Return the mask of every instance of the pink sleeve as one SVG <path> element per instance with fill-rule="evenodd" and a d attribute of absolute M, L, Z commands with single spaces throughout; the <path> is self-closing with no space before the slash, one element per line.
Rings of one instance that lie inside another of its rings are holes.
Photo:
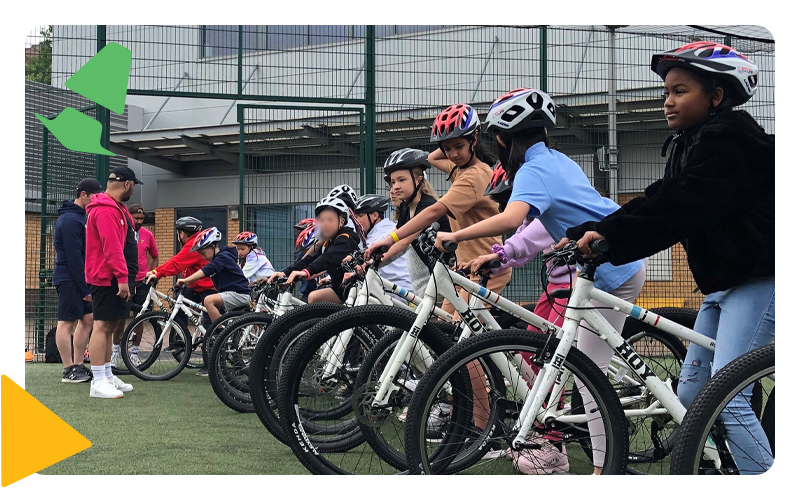
<path fill-rule="evenodd" d="M 520 267 L 524 265 L 534 258 L 538 254 L 555 243 L 538 218 L 533 221 L 505 241 L 503 247 L 507 255 L 508 261 L 502 268 L 511 267 Z"/>
<path fill-rule="evenodd" d="M 150 256 L 154 258 L 158 257 L 158 251 L 153 233 L 149 231 L 148 236 L 149 241 L 148 246 L 148 252 Z"/>

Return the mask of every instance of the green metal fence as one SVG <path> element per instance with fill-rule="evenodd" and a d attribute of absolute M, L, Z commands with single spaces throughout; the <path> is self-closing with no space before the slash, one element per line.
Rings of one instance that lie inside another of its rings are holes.
<path fill-rule="evenodd" d="M 223 108 L 237 103 L 238 142 L 212 143 L 215 150 L 239 156 L 239 227 L 258 232 L 277 268 L 293 260 L 294 222 L 311 214 L 311 206 L 333 186 L 347 182 L 362 192 L 387 192 L 379 168 L 391 151 L 403 147 L 434 148 L 428 141 L 431 121 L 443 107 L 458 102 L 472 103 L 483 117 L 493 99 L 516 87 L 537 87 L 549 92 L 557 104 L 558 126 L 552 135 L 557 148 L 575 160 L 599 192 L 622 203 L 639 194 L 663 173 L 661 146 L 670 133 L 663 117 L 660 80 L 649 68 L 651 54 L 701 39 L 728 43 L 752 59 L 760 68 L 758 95 L 744 106 L 768 132 L 774 132 L 774 43 L 766 30 L 751 26 L 249 26 L 54 26 L 52 30 L 52 85 L 26 96 L 26 113 L 44 105 L 46 93 L 59 96 L 50 113 L 69 105 L 78 108 L 91 104 L 64 90 L 64 82 L 106 43 L 117 42 L 131 49 L 133 56 L 129 85 L 129 103 L 154 95 L 179 100 L 207 98 L 224 100 Z M 37 229 L 26 231 L 26 325 L 32 325 L 26 334 L 30 347 L 52 323 L 54 312 L 51 287 L 37 276 L 52 268 L 52 249 L 46 229 L 55 217 L 54 206 L 69 193 L 52 191 L 57 178 L 67 178 L 66 185 L 102 164 L 87 156 L 58 162 L 43 159 L 42 127 L 26 124 L 26 215 Z M 696 292 L 682 249 L 677 246 L 651 258 L 648 280 L 639 300 L 646 306 L 668 305 L 696 307 L 703 298 Z M 506 295 L 516 301 L 534 301 L 540 291 L 537 263 L 516 272 Z M 98 117 L 107 133 L 123 118 L 99 109 Z M 433 171 L 429 178 L 440 195 L 449 187 L 443 175 Z M 217 121 L 186 122 L 180 126 L 218 125 Z M 155 145 L 144 152 L 142 159 L 159 154 Z M 43 37 L 33 34 L 28 45 L 39 45 Z M 154 120 L 159 113 L 151 108 L 148 117 Z M 120 155 L 111 162 L 127 160 Z"/>

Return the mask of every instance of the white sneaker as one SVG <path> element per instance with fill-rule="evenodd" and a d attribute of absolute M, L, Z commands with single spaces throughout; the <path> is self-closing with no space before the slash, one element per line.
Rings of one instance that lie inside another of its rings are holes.
<path fill-rule="evenodd" d="M 109 399 L 116 399 L 121 398 L 124 396 L 122 392 L 116 388 L 114 386 L 108 379 L 105 378 L 100 381 L 92 381 L 90 384 L 90 397 Z"/>
<path fill-rule="evenodd" d="M 130 361 L 131 361 L 133 365 L 138 367 L 141 363 L 137 353 L 131 353 L 130 356 Z"/>
<path fill-rule="evenodd" d="M 112 365 L 113 366 L 117 366 L 122 363 L 121 355 L 119 350 L 113 350 L 112 352 L 112 356 L 110 361 Z"/>
<path fill-rule="evenodd" d="M 122 392 L 129 392 L 133 390 L 132 385 L 124 382 L 117 377 L 112 375 L 111 379 L 106 379 L 112 384 L 114 388 Z"/>

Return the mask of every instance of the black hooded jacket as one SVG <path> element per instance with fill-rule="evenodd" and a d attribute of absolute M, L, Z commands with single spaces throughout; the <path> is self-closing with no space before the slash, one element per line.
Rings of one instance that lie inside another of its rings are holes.
<path fill-rule="evenodd" d="M 75 204 L 73 200 L 66 200 L 58 210 L 59 216 L 54 227 L 53 242 L 56 253 L 55 267 L 53 273 L 53 285 L 73 283 L 83 298 L 91 293 L 86 283 L 84 267 L 85 259 L 85 237 L 86 215 L 85 209 Z"/>
<path fill-rule="evenodd" d="M 611 246 L 608 257 L 612 264 L 619 265 L 649 256 L 681 242 L 687 253 L 688 263 L 699 289 L 705 294 L 726 290 L 755 277 L 773 275 L 775 271 L 775 158 L 774 135 L 767 134 L 748 113 L 740 110 L 719 113 L 694 132 L 676 135 L 666 168 L 664 178 L 647 187 L 643 196 L 632 200 L 599 222 L 589 222 L 567 230 L 567 238 L 577 240 L 587 231 L 594 230 L 604 236 Z"/>

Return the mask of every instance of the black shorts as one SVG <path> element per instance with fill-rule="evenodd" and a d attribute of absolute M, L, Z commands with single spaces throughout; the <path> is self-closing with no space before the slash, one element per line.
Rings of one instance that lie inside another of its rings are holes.
<path fill-rule="evenodd" d="M 140 309 L 142 305 L 145 301 L 147 297 L 150 286 L 149 284 L 145 284 L 144 281 L 136 281 L 135 288 L 135 292 L 132 291 L 132 297 L 131 301 L 133 305 L 138 306 L 137 309 Z"/>
<path fill-rule="evenodd" d="M 123 320 L 129 317 L 131 306 L 131 301 L 123 299 L 117 295 L 118 291 L 117 279 L 113 277 L 110 286 L 100 286 L 90 285 L 92 296 L 92 306 L 95 320 L 104 321 L 108 321 Z"/>
<path fill-rule="evenodd" d="M 56 285 L 58 298 L 57 321 L 72 321 L 81 319 L 87 314 L 92 314 L 92 303 L 84 301 L 78 288 L 74 283 L 66 283 Z"/>

